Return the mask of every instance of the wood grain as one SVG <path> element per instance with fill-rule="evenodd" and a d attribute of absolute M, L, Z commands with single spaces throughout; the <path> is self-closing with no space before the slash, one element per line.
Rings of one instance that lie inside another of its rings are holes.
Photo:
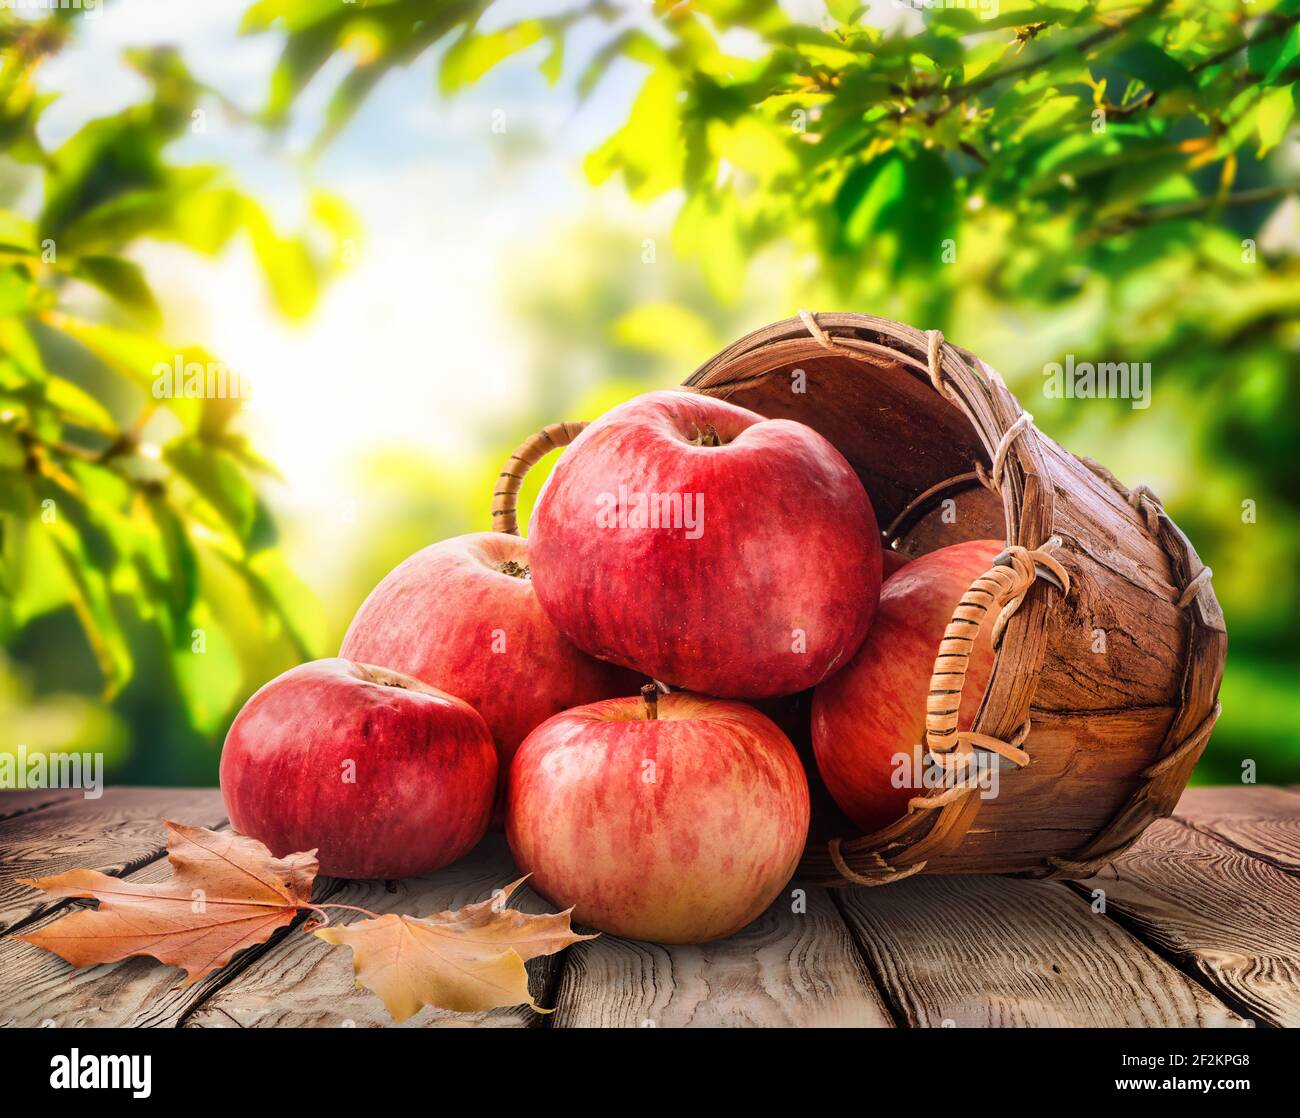
<path fill-rule="evenodd" d="M 229 966 L 191 986 L 179 988 L 185 972 L 144 957 L 119 962 L 76 970 L 56 955 L 9 935 L 0 940 L 0 1024 L 12 1027 L 167 1027 L 177 1025 L 184 1014 L 263 951 L 273 950 L 280 939 L 298 933 L 288 928 L 269 941 L 237 956 Z M 151 885 L 171 878 L 170 862 L 161 857 L 124 876 L 128 880 Z M 44 927 L 62 917 L 74 901 L 54 906 L 24 927 L 24 931 Z"/>
<path fill-rule="evenodd" d="M 81 789 L 47 789 L 43 790 L 0 790 L 0 822 L 33 811 L 42 809 L 67 800 L 84 798 Z"/>
<path fill-rule="evenodd" d="M 1104 890 L 1107 908 L 1136 932 L 1258 1020 L 1272 1025 L 1300 1026 L 1300 882 L 1294 876 L 1179 821 L 1162 819 L 1151 826 L 1139 842 L 1108 868 L 1076 888 Z"/>
<path fill-rule="evenodd" d="M 918 1027 L 1076 1026 L 1085 1027 L 1225 1026 L 1243 1023 L 1229 1008 L 1060 883 L 989 877 L 914 877 L 887 887 L 838 891 L 839 902 L 887 996 L 907 1025 Z"/>
<path fill-rule="evenodd" d="M 1276 787 L 1243 785 L 1232 787 L 1200 788 L 1188 789 L 1178 803 L 1175 818 L 1274 866 L 1292 873 L 1300 873 L 1300 794 L 1292 790 Z"/>
<path fill-rule="evenodd" d="M 314 936 L 292 931 L 279 946 L 251 961 L 234 979 L 214 991 L 183 1023 L 186 1027 L 384 1027 L 393 1025 L 379 997 L 355 983 L 351 950 L 329 945 Z M 432 875 L 395 882 L 392 892 L 378 882 L 337 882 L 328 899 L 333 902 L 355 905 L 380 913 L 389 911 L 425 915 L 482 900 L 520 876 L 500 835 L 489 835 L 471 855 Z M 540 1024 L 540 1017 L 525 1005 L 476 1014 L 459 1014 L 427 1007 L 399 1026 L 405 1028 L 446 1027 L 531 1027 Z M 547 956 L 529 962 L 530 986 L 534 999 L 543 1005 L 561 957 Z M 527 889 L 520 889 L 511 905 L 529 912 L 555 911 L 552 906 Z M 332 922 L 344 924 L 364 917 L 339 911 Z"/>
<path fill-rule="evenodd" d="M 97 799 L 74 798 L 0 821 L 0 934 L 57 904 L 29 886 L 17 883 L 16 878 L 36 878 L 83 867 L 119 875 L 132 871 L 161 856 L 165 848 L 164 818 L 213 828 L 226 820 L 218 789 L 109 788 Z"/>
<path fill-rule="evenodd" d="M 722 941 L 697 946 L 659 945 L 605 936 L 572 947 L 561 975 L 556 1012 L 548 1024 L 554 1027 L 733 1027 L 737 1026 L 888 1027 L 892 1022 L 826 890 L 809 888 L 806 893 L 806 912 L 795 914 L 790 894 L 779 898 L 760 919 L 741 932 Z"/>

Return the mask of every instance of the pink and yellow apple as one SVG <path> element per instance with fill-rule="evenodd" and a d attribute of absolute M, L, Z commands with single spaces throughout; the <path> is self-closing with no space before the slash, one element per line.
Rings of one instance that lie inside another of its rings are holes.
<path fill-rule="evenodd" d="M 430 872 L 466 854 L 483 837 L 492 807 L 497 771 L 496 753 L 486 723 L 468 704 L 406 675 L 337 658 L 302 664 L 271 681 L 253 695 L 236 718 L 225 740 L 219 772 L 223 798 L 234 830 L 262 841 L 276 856 L 316 849 L 323 874 L 348 878 L 397 878 Z"/>
<path fill-rule="evenodd" d="M 863 486 L 845 458 L 813 428 L 785 419 L 772 420 L 717 399 L 681 390 L 646 393 L 614 409 L 586 429 L 565 452 L 538 498 L 530 527 L 529 552 L 538 598 L 552 621 L 571 641 L 591 654 L 686 689 L 723 697 L 761 698 L 794 693 L 814 685 L 848 662 L 868 630 L 879 592 L 882 552 L 875 517 Z"/>
<path fill-rule="evenodd" d="M 558 906 L 574 906 L 574 918 L 611 934 L 666 943 L 697 943 L 730 935 L 760 915 L 790 880 L 803 850 L 810 820 L 807 782 L 794 748 L 773 722 L 747 705 L 674 692 L 649 705 L 640 696 L 603 701 L 557 715 L 531 733 L 515 756 L 510 784 L 506 832 L 513 854 L 535 888 Z"/>
<path fill-rule="evenodd" d="M 817 767 L 837 804 L 864 832 L 873 832 L 904 815 L 909 800 L 922 791 L 914 783 L 895 779 L 895 773 L 916 772 L 910 759 L 905 768 L 898 760 L 900 754 L 913 758 L 916 745 L 923 744 L 930 677 L 943 634 L 962 595 L 1006 545 L 996 540 L 977 540 L 952 545 L 924 555 L 904 565 L 885 581 L 871 632 L 849 665 L 817 688 L 813 698 L 812 737 Z M 959 730 L 969 729 L 991 674 L 994 656 L 986 624 L 974 644 L 967 673 L 967 683 L 959 718 Z"/>
<path fill-rule="evenodd" d="M 529 732 L 552 715 L 582 704 L 634 691 L 645 679 L 582 653 L 550 623 L 537 600 L 529 574 L 527 545 L 521 538 L 500 533 L 476 533 L 442 541 L 415 553 L 386 576 L 361 605 L 344 639 L 340 655 L 360 662 L 383 664 L 464 699 L 484 717 L 496 743 L 500 764 L 497 826 L 504 807 L 503 788 L 515 750 Z"/>

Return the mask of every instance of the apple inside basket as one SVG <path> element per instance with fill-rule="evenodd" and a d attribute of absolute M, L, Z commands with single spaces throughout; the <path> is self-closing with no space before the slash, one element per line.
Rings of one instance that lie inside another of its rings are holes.
<path fill-rule="evenodd" d="M 796 419 L 826 437 L 853 467 L 871 499 L 885 548 L 909 560 L 964 541 L 1001 540 L 1008 546 L 969 586 L 935 655 L 925 713 L 928 778 L 894 821 L 863 835 L 819 792 L 809 749 L 807 695 L 760 706 L 778 721 L 803 753 L 814 788 L 814 824 L 799 876 L 818 883 L 876 885 L 917 873 L 993 872 L 1065 877 L 1090 875 L 1132 843 L 1152 820 L 1171 813 L 1213 728 L 1226 645 L 1224 621 L 1203 563 L 1146 487 L 1127 490 L 1103 465 L 1070 454 L 1040 432 L 994 371 L 938 334 L 861 314 L 804 314 L 754 332 L 702 365 L 685 386 L 772 418 Z M 515 504 L 522 474 L 543 455 L 573 440 L 583 425 L 557 424 L 524 443 L 508 464 L 493 502 L 494 528 L 516 533 Z M 947 653 L 975 623 L 994 635 L 997 652 L 985 686 Z M 975 712 L 969 729 L 957 727 L 957 707 Z"/>

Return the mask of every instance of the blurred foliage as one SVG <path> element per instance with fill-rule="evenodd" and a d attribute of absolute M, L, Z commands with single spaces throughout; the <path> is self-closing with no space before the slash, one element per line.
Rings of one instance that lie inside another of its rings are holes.
<path fill-rule="evenodd" d="M 548 281 L 512 293 L 540 356 L 525 398 L 480 436 L 493 452 L 416 471 L 384 450 L 367 465 L 384 496 L 355 577 L 362 587 L 437 534 L 483 526 L 481 503 L 502 455 L 529 430 L 559 418 L 587 418 L 644 384 L 673 382 L 747 328 L 799 306 L 861 309 L 942 330 L 998 367 L 1045 431 L 1109 464 L 1124 481 L 1151 483 L 1215 572 L 1232 639 L 1222 718 L 1200 776 L 1235 780 L 1243 756 L 1260 761 L 1260 780 L 1300 780 L 1300 731 L 1286 715 L 1299 664 L 1287 630 L 1300 608 L 1300 499 L 1290 481 L 1300 430 L 1300 294 L 1295 115 L 1300 64 L 1300 0 L 1006 0 L 909 12 L 903 28 L 883 32 L 850 0 L 829 0 L 820 26 L 795 22 L 775 0 L 656 0 L 650 6 L 595 2 L 519 20 L 504 0 L 259 0 L 244 13 L 243 30 L 281 44 L 257 125 L 283 130 L 324 87 L 324 108 L 309 123 L 316 151 L 338 138 L 384 76 L 427 55 L 440 95 L 461 93 L 507 62 L 531 64 L 582 101 L 606 96 L 614 72 L 639 74 L 621 125 L 584 160 L 588 180 L 673 206 L 673 230 L 647 244 L 659 267 L 627 267 L 648 246 L 643 237 L 593 224 L 542 243 Z M 290 660 L 323 650 L 316 609 L 285 565 L 256 479 L 270 469 L 238 432 L 238 400 L 153 398 L 154 365 L 212 357 L 162 340 L 158 304 L 131 247 L 152 238 L 213 255 L 238 236 L 250 241 L 276 303 L 290 317 L 307 313 L 352 227 L 342 204 L 319 195 L 307 233 L 285 237 L 219 167 L 172 164 L 166 150 L 220 94 L 197 84 L 172 50 L 131 53 L 152 94 L 46 152 L 35 128 L 50 95 L 37 90 L 38 68 L 78 26 L 69 9 L 31 20 L 0 14 L 0 139 L 7 155 L 0 186 L 0 470 L 4 471 L 0 638 L 33 679 L 103 680 L 133 731 L 164 725 L 176 692 L 197 735 L 211 739 L 240 697 Z M 1066 360 L 1151 362 L 1153 406 L 1046 398 L 1043 366 Z M 175 752 L 147 772 L 164 783 L 211 770 Z M 39 178 L 43 198 L 24 210 L 23 175 Z M 94 657 L 65 655 L 74 624 Z M 199 629 L 208 653 L 191 653 Z"/>
<path fill-rule="evenodd" d="M 277 307 L 290 318 L 307 314 L 339 254 L 334 242 L 347 212 L 325 195 L 315 199 L 316 227 L 297 237 L 279 233 L 264 210 L 217 166 L 173 163 L 167 149 L 190 130 L 201 127 L 211 93 L 195 81 L 176 52 L 166 48 L 128 51 L 126 60 L 148 84 L 148 96 L 120 112 L 90 120 L 58 147 L 45 148 L 36 128 L 51 97 L 38 89 L 39 68 L 78 31 L 79 11 L 57 8 L 35 19 L 0 12 L 0 131 L 6 156 L 0 206 L 0 636 L 53 690 L 77 691 L 97 676 L 102 699 L 182 706 L 196 735 L 210 736 L 247 692 L 245 671 L 270 661 L 282 667 L 319 651 L 304 590 L 283 562 L 257 483 L 270 469 L 239 431 L 240 394 L 217 396 L 203 383 L 213 368 L 237 383 L 213 355 L 166 338 L 159 303 L 131 249 L 147 240 L 176 243 L 210 257 L 239 235 L 248 238 Z M 67 745 L 83 740 L 75 698 L 37 699 L 30 718 L 4 721 L 31 749 Z M 67 630 L 73 618 L 92 660 L 85 664 Z M 0 681 L 0 707 L 22 686 L 15 678 Z M 179 385 L 158 375 L 173 368 L 183 373 Z M 110 747 L 115 735 L 102 732 L 101 749 Z M 58 664 L 43 662 L 58 648 Z"/>
<path fill-rule="evenodd" d="M 579 23 L 604 27 L 604 40 L 577 76 L 578 96 L 594 97 L 611 67 L 634 63 L 644 74 L 624 124 L 585 159 L 592 184 L 618 178 L 637 201 L 679 195 L 672 250 L 697 264 L 713 299 L 625 309 L 618 319 L 623 339 L 642 337 L 680 346 L 682 374 L 713 349 L 700 308 L 734 303 L 756 263 L 775 245 L 811 267 L 786 281 L 791 295 L 813 306 L 862 308 L 947 332 L 1000 368 L 1048 432 L 1107 462 L 1130 481 L 1151 480 L 1215 571 L 1233 642 L 1222 721 L 1202 774 L 1231 780 L 1243 755 L 1262 760 L 1264 780 L 1300 777 L 1300 729 L 1281 713 L 1298 667 L 1288 628 L 1300 609 L 1300 499 L 1292 482 L 1300 425 L 1300 281 L 1293 207 L 1279 237 L 1260 235 L 1266 221 L 1300 186 L 1293 135 L 1300 64 L 1300 0 L 1012 0 L 971 6 L 918 5 L 918 28 L 882 32 L 854 0 L 828 0 L 822 26 L 796 23 L 775 0 L 655 0 L 651 18 L 605 2 L 485 27 L 498 5 L 397 0 L 352 12 L 306 0 L 267 0 L 251 9 L 246 27 L 288 32 L 267 113 L 283 120 L 298 93 L 335 52 L 349 55 L 351 68 L 335 89 L 320 141 L 333 136 L 383 75 L 446 35 L 452 44 L 435 55 L 440 90 L 452 94 L 522 51 L 554 82 L 563 71 L 566 43 Z M 1150 361 L 1156 409 L 1135 411 L 1127 401 L 1049 400 L 1043 390 L 1043 365 L 1076 359 Z M 537 295 L 556 320 L 611 295 Z M 1179 467 L 1158 478 L 1132 476 L 1158 454 Z"/>

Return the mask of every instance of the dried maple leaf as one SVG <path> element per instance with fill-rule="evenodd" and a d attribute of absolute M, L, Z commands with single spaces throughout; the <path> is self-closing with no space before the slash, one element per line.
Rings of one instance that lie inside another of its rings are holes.
<path fill-rule="evenodd" d="M 425 1005 L 463 1012 L 474 1012 L 525 1003 L 538 1012 L 549 1012 L 536 1005 L 529 993 L 526 960 L 558 951 L 571 944 L 596 937 L 573 933 L 569 913 L 533 915 L 503 907 L 524 879 L 519 879 L 488 900 L 424 918 L 386 914 L 341 927 L 320 929 L 314 933 L 327 942 L 352 947 L 356 980 L 379 996 L 396 1022 L 404 1021 Z"/>
<path fill-rule="evenodd" d="M 261 842 L 229 832 L 217 832 L 167 821 L 168 849 L 174 875 L 171 881 L 155 885 L 136 884 L 89 869 L 78 869 L 42 879 L 19 879 L 57 898 L 97 898 L 100 907 L 70 914 L 43 929 L 17 937 L 58 954 L 74 966 L 113 962 L 132 956 L 146 955 L 187 970 L 186 986 L 225 964 L 237 951 L 265 941 L 276 929 L 290 924 L 302 907 L 307 906 L 318 865 L 314 851 L 275 859 Z"/>

